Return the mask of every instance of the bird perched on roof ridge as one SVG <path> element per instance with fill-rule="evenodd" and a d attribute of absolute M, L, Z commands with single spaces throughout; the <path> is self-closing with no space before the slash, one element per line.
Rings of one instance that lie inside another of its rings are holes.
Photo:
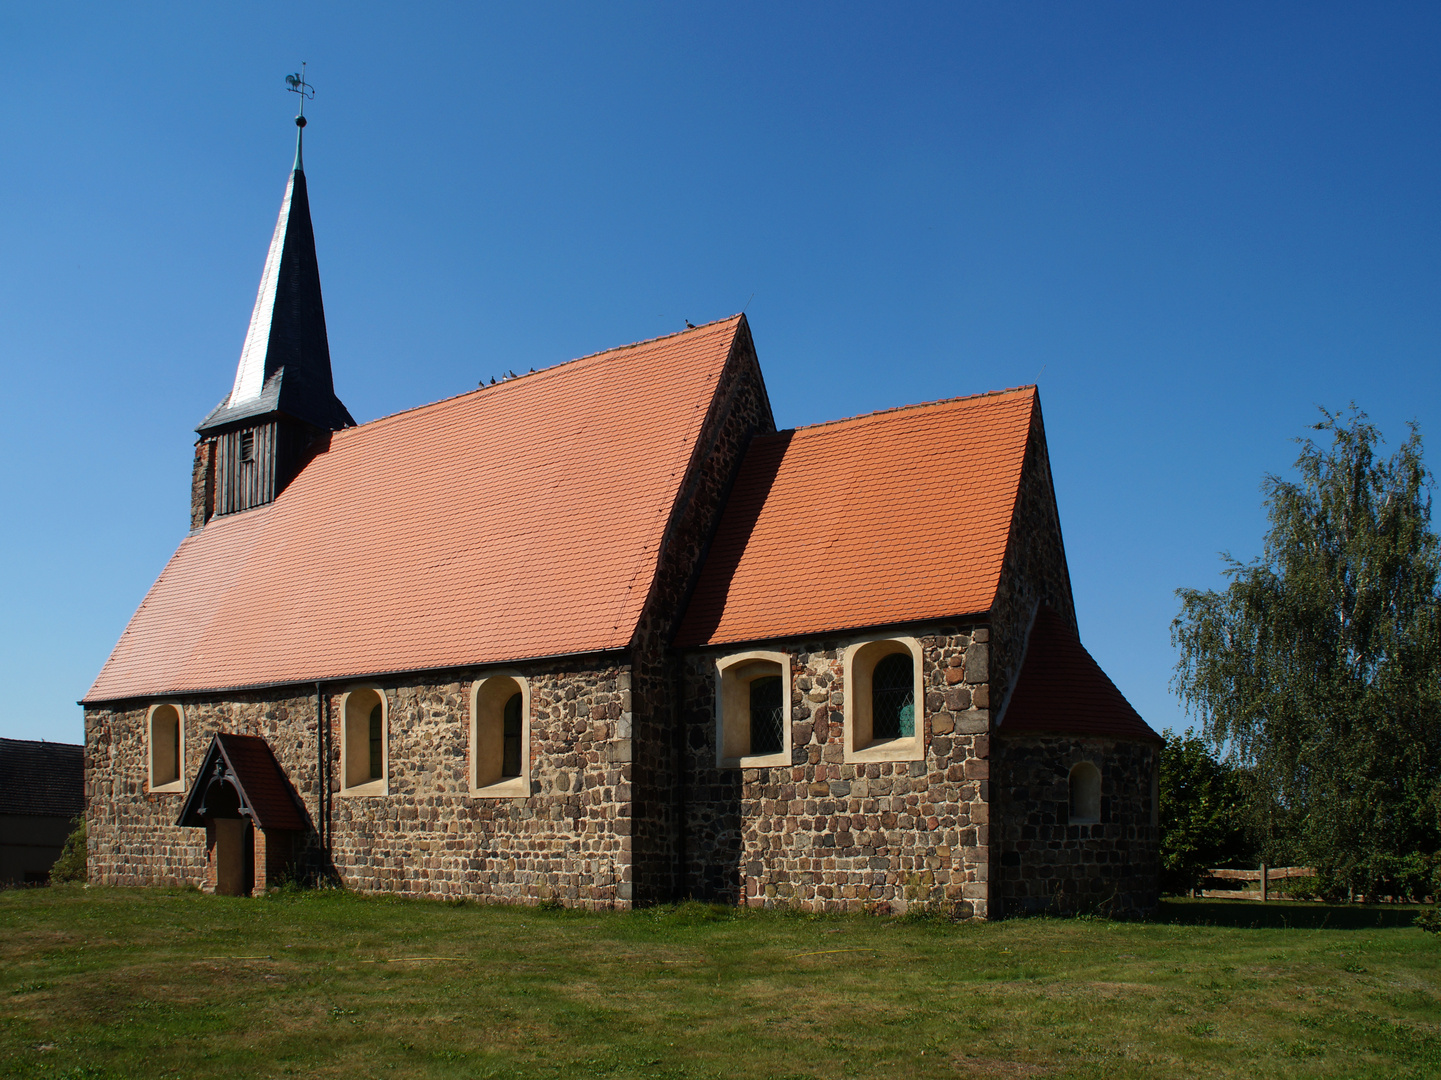
<path fill-rule="evenodd" d="M 693 324 L 688 318 L 684 320 L 686 327 L 692 329 L 696 328 L 695 324 Z"/>

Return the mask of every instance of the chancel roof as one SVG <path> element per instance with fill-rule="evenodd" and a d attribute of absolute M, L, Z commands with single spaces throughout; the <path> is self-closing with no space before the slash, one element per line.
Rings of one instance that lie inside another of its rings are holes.
<path fill-rule="evenodd" d="M 1160 736 L 1150 728 L 1105 674 L 1064 619 L 1049 607 L 1039 607 L 1027 638 L 1026 651 L 1016 685 L 996 728 L 997 734 L 1067 734 L 1083 736 L 1160 742 Z"/>
<path fill-rule="evenodd" d="M 279 412 L 327 431 L 354 426 L 354 419 L 335 394 L 305 174 L 299 166 L 291 172 L 271 242 L 232 390 L 196 429 L 202 433 L 263 415 Z"/>
<path fill-rule="evenodd" d="M 422 670 L 625 648 L 633 636 L 656 569 L 659 547 L 724 367 L 744 323 L 741 315 L 662 339 L 605 352 L 339 432 L 271 505 L 214 519 L 183 542 L 145 598 L 87 695 L 86 702 Z"/>
<path fill-rule="evenodd" d="M 751 443 L 675 643 L 691 647 L 812 634 L 987 612 L 993 605 L 1005 555 L 1032 418 L 1039 406 L 1034 386 L 1014 390 L 902 408 L 755 438 Z"/>

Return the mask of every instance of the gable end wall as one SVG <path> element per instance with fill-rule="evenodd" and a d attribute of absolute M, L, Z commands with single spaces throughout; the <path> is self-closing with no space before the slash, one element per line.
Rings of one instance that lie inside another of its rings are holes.
<path fill-rule="evenodd" d="M 668 902 L 682 892 L 682 801 L 686 796 L 679 769 L 681 734 L 678 717 L 679 661 L 668 648 L 697 579 L 740 464 L 753 436 L 775 432 L 771 410 L 748 327 L 742 321 L 702 429 L 662 547 L 656 574 L 632 644 L 633 767 L 635 808 L 635 902 Z"/>
<path fill-rule="evenodd" d="M 1040 409 L 1037 401 L 1031 424 L 1005 557 L 990 620 L 993 631 L 990 656 L 994 707 L 1001 710 L 1019 672 L 1024 656 L 1027 629 L 1038 604 L 1043 603 L 1055 610 L 1074 630 L 1077 623 Z"/>

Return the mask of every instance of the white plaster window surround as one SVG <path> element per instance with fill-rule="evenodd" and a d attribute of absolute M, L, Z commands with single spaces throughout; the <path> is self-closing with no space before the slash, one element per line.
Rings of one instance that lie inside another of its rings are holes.
<path fill-rule="evenodd" d="M 185 757 L 185 727 L 183 706 L 177 703 L 165 702 L 152 705 L 147 713 L 145 725 L 145 738 L 148 767 L 148 791 L 153 794 L 172 793 L 183 793 L 185 789 L 184 767 Z"/>
<path fill-rule="evenodd" d="M 388 794 L 388 755 L 389 705 L 387 696 L 381 688 L 370 685 L 352 688 L 342 695 L 339 711 L 342 723 L 341 744 L 341 788 L 339 794 L 344 797 L 380 796 Z M 374 719 L 379 709 L 378 741 L 375 737 Z"/>
<path fill-rule="evenodd" d="M 1100 822 L 1101 790 L 1101 773 L 1095 764 L 1089 761 L 1080 761 L 1070 769 L 1068 780 L 1068 825 L 1096 824 Z"/>
<path fill-rule="evenodd" d="M 470 795 L 482 798 L 526 798 L 531 794 L 530 763 L 531 692 L 528 679 L 513 671 L 496 671 L 474 682 L 471 695 L 468 772 Z M 518 696 L 519 730 L 510 734 L 512 740 L 518 737 L 519 745 L 507 744 L 507 712 L 513 725 L 517 708 L 513 702 Z"/>
<path fill-rule="evenodd" d="M 919 641 L 913 637 L 898 636 L 855 642 L 844 649 L 844 731 L 843 760 L 847 762 L 920 761 L 925 757 L 925 717 L 922 675 L 922 649 Z M 912 676 L 911 723 L 911 735 L 877 737 L 874 728 L 874 677 L 877 667 L 890 656 L 909 656 Z"/>
<path fill-rule="evenodd" d="M 792 764 L 792 717 L 794 705 L 790 658 L 788 653 L 768 651 L 747 651 L 717 659 L 715 691 L 717 768 L 753 768 L 787 766 Z M 765 718 L 752 716 L 752 704 L 758 690 L 774 693 L 774 684 L 761 684 L 759 680 L 778 679 L 780 722 L 779 738 L 769 748 L 753 746 L 753 728 L 765 724 Z"/>

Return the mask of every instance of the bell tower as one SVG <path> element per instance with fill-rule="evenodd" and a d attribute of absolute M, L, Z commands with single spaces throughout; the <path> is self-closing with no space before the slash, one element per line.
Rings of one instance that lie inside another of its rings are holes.
<path fill-rule="evenodd" d="M 332 431 L 356 425 L 349 412 L 335 395 L 303 159 L 304 100 L 314 94 L 302 75 L 287 76 L 291 90 L 301 95 L 295 158 L 268 253 L 231 393 L 199 424 L 192 492 L 192 530 L 201 528 L 212 517 L 244 511 L 273 501 L 298 472 L 313 444 Z"/>

